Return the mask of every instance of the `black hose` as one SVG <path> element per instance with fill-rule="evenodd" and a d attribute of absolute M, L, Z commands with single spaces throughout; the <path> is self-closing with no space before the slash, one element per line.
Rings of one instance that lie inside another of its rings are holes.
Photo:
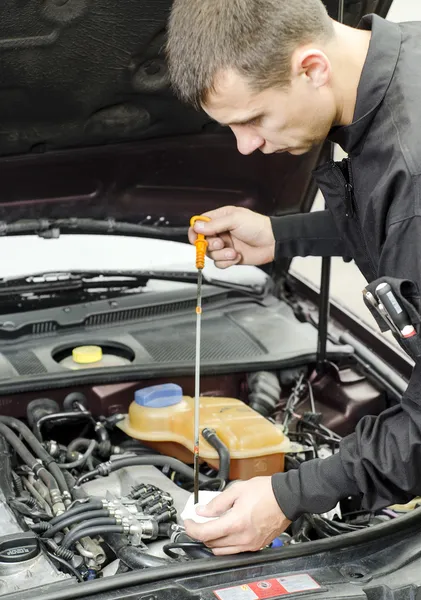
<path fill-rule="evenodd" d="M 119 525 L 116 518 L 108 516 L 105 517 L 93 518 L 80 523 L 72 528 L 66 535 L 63 539 L 62 543 L 62 547 L 66 547 L 68 543 L 66 541 L 70 535 L 76 534 L 80 531 L 84 530 L 88 528 L 97 527 L 106 527 L 115 525 Z"/>
<path fill-rule="evenodd" d="M 94 537 L 99 535 L 103 535 L 113 533 L 121 534 L 125 531 L 123 527 L 119 525 L 95 525 L 97 526 L 85 527 L 77 530 L 73 530 L 66 534 L 61 547 L 65 549 L 69 549 L 73 545 L 82 538 L 87 537 Z"/>
<path fill-rule="evenodd" d="M 12 432 L 10 428 L 0 421 L 0 433 L 19 455 L 21 459 L 45 484 L 48 488 L 50 492 L 54 490 L 60 495 L 60 491 L 57 482 L 50 472 L 49 472 L 42 466 L 39 463 L 18 437 Z"/>
<path fill-rule="evenodd" d="M 13 485 L 11 462 L 11 458 L 9 450 L 8 445 L 4 436 L 0 434 L 0 488 L 5 496 L 6 502 L 8 502 L 16 497 Z"/>
<path fill-rule="evenodd" d="M 66 493 L 70 496 L 70 491 L 65 479 L 62 474 L 57 464 L 51 456 L 45 449 L 26 425 L 17 419 L 10 417 L 0 416 L 0 423 L 1 423 L 17 431 L 24 439 L 38 458 L 43 462 L 54 478 L 56 480 L 61 493 Z"/>
<path fill-rule="evenodd" d="M 194 552 L 201 552 L 203 549 L 203 544 L 199 542 L 176 542 L 165 544 L 163 547 L 163 552 L 171 558 L 176 559 L 180 559 L 181 555 L 173 551 L 175 549 L 179 549 L 183 550 L 186 554 L 190 554 L 191 558 L 208 558 L 212 555 L 207 553 L 194 556 Z"/>
<path fill-rule="evenodd" d="M 35 523 L 31 525 L 31 529 L 37 533 L 43 533 L 47 532 L 50 528 L 50 523 L 42 521 L 38 522 L 40 523 Z M 46 537 L 45 535 L 42 537 Z"/>
<path fill-rule="evenodd" d="M 133 440 L 129 439 L 131 440 L 126 440 L 118 444 L 119 447 L 125 451 L 129 452 L 133 452 L 143 454 L 152 454 L 157 455 L 161 454 L 155 449 L 147 446 L 143 444 L 137 440 Z"/>
<path fill-rule="evenodd" d="M 51 525 L 55 525 L 60 522 L 69 517 L 74 515 L 78 515 L 82 513 L 90 513 L 90 511 L 99 510 L 104 508 L 104 504 L 102 500 L 93 498 L 86 502 L 82 502 L 78 505 L 71 508 L 64 513 L 55 517 L 50 521 Z"/>
<path fill-rule="evenodd" d="M 83 522 L 88 518 L 90 520 L 105 517 L 109 517 L 109 512 L 106 510 L 96 510 L 86 513 L 82 513 L 69 516 L 63 519 L 58 523 L 53 526 L 51 526 L 43 537 L 46 538 L 50 538 L 54 537 L 57 533 L 61 531 L 65 528 Z"/>
<path fill-rule="evenodd" d="M 148 554 L 139 548 L 131 545 L 127 536 L 113 534 L 105 535 L 104 533 L 104 538 L 115 554 L 123 563 L 132 570 L 137 570 L 146 568 L 161 567 L 164 565 L 169 565 L 171 561 L 165 558 Z"/>
<path fill-rule="evenodd" d="M 107 446 L 111 447 L 111 444 L 109 434 L 107 430 L 103 424 L 99 422 L 97 422 L 95 426 L 95 431 L 99 441 L 99 444 L 103 446 L 103 447 L 107 447 Z"/>
<path fill-rule="evenodd" d="M 215 430 L 210 428 L 205 428 L 202 432 L 203 438 L 217 451 L 219 458 L 219 463 L 218 478 L 222 479 L 225 483 L 229 480 L 230 462 L 230 455 L 229 451 L 227 447 L 221 440 L 218 436 Z"/>
<path fill-rule="evenodd" d="M 156 455 L 158 456 L 132 456 L 124 457 L 108 463 L 103 463 L 92 472 L 84 474 L 77 480 L 76 485 L 78 487 L 84 483 L 91 480 L 100 475 L 105 476 L 120 469 L 132 466 L 151 465 L 164 467 L 168 465 L 173 470 L 192 480 L 194 479 L 194 472 L 192 468 L 173 457 Z M 199 474 L 199 480 L 203 483 L 212 482 L 212 478 Z"/>
<path fill-rule="evenodd" d="M 63 470 L 66 469 L 72 469 L 80 467 L 84 465 L 84 464 L 92 454 L 97 446 L 97 442 L 94 440 L 92 440 L 89 445 L 85 453 L 78 459 L 70 463 L 59 464 L 58 467 Z"/>
<path fill-rule="evenodd" d="M 165 549 L 170 550 L 173 548 L 179 548 L 183 549 L 186 554 L 191 557 L 196 559 L 205 558 L 215 557 L 211 550 L 207 548 L 203 543 L 198 542 L 183 532 L 181 532 L 175 536 L 174 541 L 172 545 L 168 544 L 163 547 L 163 551 L 167 554 L 172 557 L 171 553 L 167 553 Z"/>
<path fill-rule="evenodd" d="M 69 461 L 73 460 L 73 452 L 85 451 L 88 449 L 92 441 L 92 440 L 85 438 L 78 437 L 80 438 L 76 438 L 70 442 L 67 448 L 67 458 Z M 97 445 L 97 442 L 94 443 Z"/>

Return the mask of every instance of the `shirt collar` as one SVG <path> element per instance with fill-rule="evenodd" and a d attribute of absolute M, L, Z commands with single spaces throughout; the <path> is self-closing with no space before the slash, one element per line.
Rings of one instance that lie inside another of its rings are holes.
<path fill-rule="evenodd" d="M 381 103 L 384 98 L 394 74 L 399 55 L 401 43 L 401 31 L 399 25 L 386 20 L 374 14 L 365 16 L 360 22 L 357 28 L 372 31 L 367 57 L 363 69 L 358 88 L 356 104 L 353 121 L 350 125 L 336 127 L 332 129 L 328 137 L 329 140 L 338 144 L 348 153 L 358 153 L 359 148 Z"/>

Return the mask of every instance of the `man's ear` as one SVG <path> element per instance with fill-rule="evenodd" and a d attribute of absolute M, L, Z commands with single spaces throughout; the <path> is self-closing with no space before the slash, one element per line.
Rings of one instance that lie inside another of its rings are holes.
<path fill-rule="evenodd" d="M 292 59 L 292 77 L 303 77 L 316 88 L 322 87 L 329 82 L 331 75 L 331 64 L 326 54 L 320 50 L 312 48 L 306 49 L 297 49 L 294 53 Z"/>

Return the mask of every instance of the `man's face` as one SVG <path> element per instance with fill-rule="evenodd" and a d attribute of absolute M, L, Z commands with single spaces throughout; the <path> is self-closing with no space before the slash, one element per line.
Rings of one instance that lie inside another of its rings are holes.
<path fill-rule="evenodd" d="M 304 73 L 293 77 L 290 85 L 286 88 L 272 88 L 256 93 L 250 87 L 246 79 L 233 70 L 220 72 L 215 81 L 215 91 L 209 95 L 203 108 L 216 122 L 230 126 L 236 137 L 239 152 L 248 155 L 258 149 L 266 154 L 286 151 L 297 156 L 306 153 L 314 146 L 324 141 L 335 120 L 336 108 L 332 91 L 328 85 L 319 85 Z"/>

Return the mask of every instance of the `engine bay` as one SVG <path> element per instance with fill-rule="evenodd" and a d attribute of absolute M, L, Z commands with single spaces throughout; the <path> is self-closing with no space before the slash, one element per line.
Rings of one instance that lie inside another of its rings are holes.
<path fill-rule="evenodd" d="M 34 391 L 3 397 L 0 424 L 1 471 L 0 476 L 0 592 L 5 594 L 52 583 L 63 585 L 108 577 L 127 571 L 165 566 L 214 556 L 209 548 L 186 535 L 181 514 L 193 492 L 192 407 L 194 382 L 192 377 L 176 377 L 64 389 L 52 389 L 42 396 Z M 329 369 L 321 376 L 316 373 L 313 363 L 279 370 L 204 376 L 201 383 L 201 453 L 200 490 L 221 491 L 236 481 L 296 468 L 306 459 L 327 457 L 338 450 L 341 437 L 352 431 L 362 415 L 380 413 L 388 404 L 388 395 L 351 360 L 329 364 Z M 272 543 L 271 547 L 288 546 L 358 530 L 399 516 L 399 509 L 368 513 L 361 511 L 357 499 L 348 499 L 329 514 L 303 516 Z M 95 347 L 78 349 L 92 354 Z"/>

